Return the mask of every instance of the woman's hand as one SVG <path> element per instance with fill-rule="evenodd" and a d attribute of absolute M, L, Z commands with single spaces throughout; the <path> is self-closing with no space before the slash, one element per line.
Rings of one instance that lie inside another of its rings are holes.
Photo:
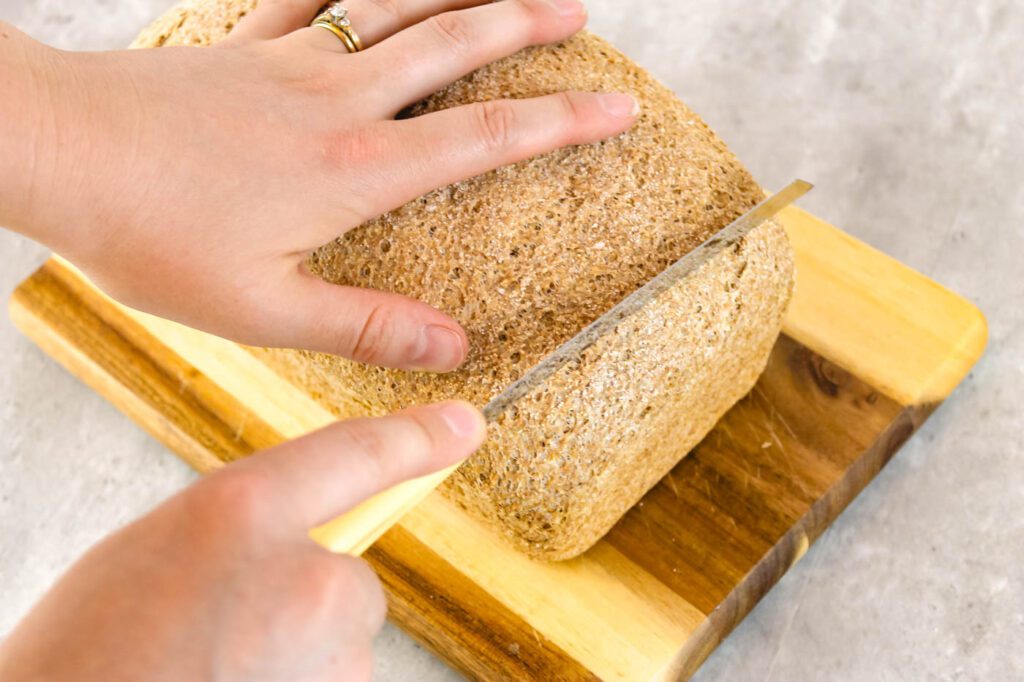
<path fill-rule="evenodd" d="M 372 664 L 371 640 L 382 625 L 386 609 L 379 581 L 360 559 L 329 553 L 308 539 L 307 529 L 324 522 L 399 481 L 449 466 L 469 455 L 481 442 L 485 429 L 481 415 L 468 404 L 450 403 L 413 409 L 387 417 L 340 422 L 308 436 L 235 463 L 177 495 L 140 520 L 104 540 L 78 561 L 0 647 L 0 679 L 10 682 L 33 680 L 117 681 L 246 680 L 293 682 L 369 680 Z"/>
<path fill-rule="evenodd" d="M 108 292 L 126 304 L 249 344 L 310 348 L 384 366 L 441 371 L 457 368 L 468 350 L 465 334 L 453 319 L 422 303 L 394 294 L 329 285 L 303 271 L 304 258 L 315 247 L 430 190 L 568 144 L 587 143 L 622 132 L 635 121 L 635 102 L 630 96 L 568 93 L 524 101 L 498 101 L 462 107 L 406 120 L 395 120 L 395 113 L 481 66 L 530 45 L 562 40 L 582 28 L 586 14 L 577 0 L 350 0 L 345 4 L 366 49 L 353 55 L 328 31 L 307 26 L 323 0 L 264 0 L 224 42 L 213 48 L 183 48 L 87 54 L 59 53 L 29 42 L 24 52 L 45 66 L 29 101 L 51 101 L 52 117 L 39 117 L 31 127 L 28 187 L 3 217 L 68 257 Z"/>

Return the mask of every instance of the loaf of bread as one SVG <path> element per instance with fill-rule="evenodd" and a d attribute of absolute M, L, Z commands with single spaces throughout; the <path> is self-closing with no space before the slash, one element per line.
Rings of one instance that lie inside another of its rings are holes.
<path fill-rule="evenodd" d="M 341 417 L 384 413 L 412 404 L 458 397 L 483 405 L 551 351 L 635 289 L 755 204 L 763 191 L 703 121 L 655 79 L 600 38 L 584 33 L 557 45 L 532 48 L 477 71 L 412 109 L 413 116 L 468 102 L 504 97 L 531 97 L 568 89 L 631 92 L 641 101 L 642 115 L 632 131 L 602 143 L 559 150 L 431 193 L 354 230 L 310 255 L 311 270 L 331 282 L 393 291 L 419 298 L 453 315 L 467 329 L 472 349 L 463 368 L 446 376 L 367 367 L 338 357 L 299 351 L 259 349 L 254 352 Z M 778 334 L 794 280 L 792 253 L 781 226 L 768 222 L 695 271 L 520 401 L 493 425 L 487 445 L 457 470 L 442 490 L 526 553 L 547 560 L 567 559 L 588 549 L 710 430 L 718 418 L 754 386 Z M 177 7 L 140 36 L 135 45 L 208 44 L 222 37 L 254 3 L 250 0 L 192 0 Z"/>

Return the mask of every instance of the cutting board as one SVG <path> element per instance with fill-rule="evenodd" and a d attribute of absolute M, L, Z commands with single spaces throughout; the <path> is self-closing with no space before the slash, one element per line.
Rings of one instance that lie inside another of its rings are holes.
<path fill-rule="evenodd" d="M 469 677 L 489 679 L 674 679 L 687 677 L 795 562 L 966 375 L 983 351 L 987 333 L 984 318 L 974 306 L 929 279 L 793 206 L 781 216 L 797 253 L 797 290 L 766 372 L 750 394 L 594 548 L 575 560 L 550 565 L 531 561 L 505 546 L 498 537 L 437 493 L 430 494 L 364 553 L 387 587 L 391 620 Z M 202 472 L 331 421 L 328 411 L 239 346 L 120 306 L 107 298 L 64 263 L 52 258 L 14 292 L 10 310 L 16 324 L 44 349 Z"/>

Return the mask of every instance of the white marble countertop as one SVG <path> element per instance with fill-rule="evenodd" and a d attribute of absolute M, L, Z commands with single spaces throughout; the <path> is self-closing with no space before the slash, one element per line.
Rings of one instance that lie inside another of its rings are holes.
<path fill-rule="evenodd" d="M 777 0 L 767 2 L 647 0 L 641 3 L 590 0 L 591 26 L 659 76 L 709 121 L 766 187 L 779 187 L 797 174 L 818 183 L 805 207 L 970 298 L 988 315 L 991 334 L 988 352 L 969 378 L 705 664 L 697 680 L 1007 680 L 1024 678 L 1024 457 L 1024 359 L 1024 118 L 1024 7 L 1016 0 L 908 0 L 904 2 Z M 68 564 L 98 539 L 193 480 L 191 471 L 106 402 L 69 375 L 0 318 L 0 636 L 7 632 Z M 48 43 L 73 50 L 125 46 L 141 26 L 172 3 L 166 0 L 0 0 L 0 16 Z M 448 680 L 457 675 L 390 625 L 377 641 L 378 680 Z M 0 291 L 5 295 L 46 256 L 40 247 L 0 230 Z"/>

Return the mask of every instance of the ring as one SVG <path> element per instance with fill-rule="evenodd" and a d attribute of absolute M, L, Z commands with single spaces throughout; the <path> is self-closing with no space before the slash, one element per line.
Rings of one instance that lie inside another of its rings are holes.
<path fill-rule="evenodd" d="M 357 52 L 363 49 L 362 42 L 352 27 L 351 21 L 348 16 L 348 11 L 339 0 L 332 3 L 312 21 L 311 26 L 321 27 L 331 32 L 342 41 L 349 53 Z"/>

